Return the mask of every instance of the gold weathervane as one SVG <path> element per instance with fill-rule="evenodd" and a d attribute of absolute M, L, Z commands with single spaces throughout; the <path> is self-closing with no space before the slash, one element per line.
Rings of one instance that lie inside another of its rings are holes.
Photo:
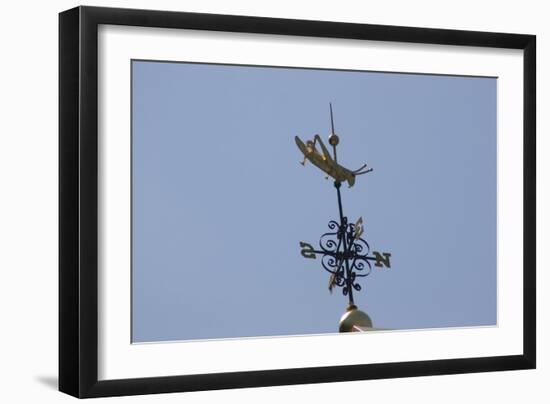
<path fill-rule="evenodd" d="M 334 127 L 332 109 L 330 104 L 331 122 L 331 127 L 332 131 L 329 137 L 329 142 L 333 148 L 333 156 L 331 156 L 329 151 L 318 134 L 315 135 L 313 140 L 308 140 L 304 143 L 298 136 L 295 136 L 295 141 L 298 147 L 303 154 L 305 158 L 300 162 L 303 166 L 307 160 L 319 168 L 329 176 L 341 183 L 347 181 L 350 188 L 355 184 L 355 177 L 372 171 L 372 167 L 367 169 L 367 165 L 363 164 L 358 170 L 350 170 L 337 163 L 336 147 L 339 142 L 339 138 L 334 132 Z M 318 142 L 322 152 L 315 147 Z"/>
<path fill-rule="evenodd" d="M 332 148 L 332 155 L 318 134 L 304 143 L 299 137 L 295 135 L 295 142 L 303 155 L 302 166 L 308 160 L 326 174 L 326 178 L 332 177 L 337 194 L 339 221 L 332 220 L 328 223 L 329 231 L 321 235 L 318 248 L 314 248 L 311 244 L 300 240 L 300 252 L 303 257 L 309 259 L 316 259 L 319 255 L 323 269 L 330 273 L 328 288 L 331 294 L 336 287 L 342 288 L 343 295 L 348 297 L 348 307 L 346 312 L 340 320 L 339 327 L 340 332 L 355 331 L 367 331 L 374 330 L 370 317 L 364 312 L 358 310 L 354 302 L 353 294 L 362 290 L 359 279 L 369 275 L 373 267 L 384 268 L 391 268 L 390 261 L 391 253 L 385 252 L 371 251 L 370 245 L 362 238 L 365 230 L 362 216 L 354 223 L 349 221 L 343 211 L 341 191 L 342 182 L 347 182 L 350 188 L 355 184 L 356 176 L 368 173 L 373 170 L 364 164 L 357 170 L 348 169 L 338 163 L 336 147 L 339 143 L 339 139 L 334 130 L 333 111 L 330 103 L 331 132 L 328 138 L 328 142 Z"/>

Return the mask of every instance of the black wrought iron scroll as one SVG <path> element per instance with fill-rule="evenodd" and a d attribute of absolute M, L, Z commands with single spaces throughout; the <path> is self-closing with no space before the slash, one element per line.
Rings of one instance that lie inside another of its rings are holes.
<path fill-rule="evenodd" d="M 373 265 L 381 267 L 390 267 L 389 258 L 392 254 L 374 252 L 370 255 L 370 245 L 361 236 L 364 232 L 361 218 L 355 223 L 350 223 L 343 213 L 340 190 L 341 183 L 335 181 L 334 185 L 337 190 L 340 217 L 340 221 L 331 220 L 328 224 L 329 231 L 320 236 L 319 249 L 314 249 L 309 243 L 301 242 L 302 254 L 305 258 L 315 259 L 318 253 L 321 257 L 321 262 L 323 269 L 330 273 L 329 288 L 331 292 L 336 287 L 341 287 L 343 295 L 348 297 L 350 304 L 354 304 L 353 291 L 362 291 L 358 278 L 365 277 L 371 273 Z"/>

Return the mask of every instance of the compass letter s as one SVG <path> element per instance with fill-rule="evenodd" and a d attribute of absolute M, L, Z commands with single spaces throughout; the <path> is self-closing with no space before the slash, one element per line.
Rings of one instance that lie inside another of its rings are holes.
<path fill-rule="evenodd" d="M 300 243 L 300 247 L 302 247 L 301 251 L 301 255 L 306 258 L 315 259 L 316 257 L 313 247 L 309 244 L 301 241 Z"/>

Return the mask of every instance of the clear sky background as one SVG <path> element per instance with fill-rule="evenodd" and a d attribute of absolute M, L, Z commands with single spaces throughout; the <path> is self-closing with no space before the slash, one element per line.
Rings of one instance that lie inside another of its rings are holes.
<path fill-rule="evenodd" d="M 133 203 L 132 330 L 134 342 L 325 333 L 335 333 L 348 301 L 339 288 L 331 295 L 327 289 L 329 276 L 318 260 L 304 259 L 300 254 L 300 240 L 316 246 L 330 219 L 338 219 L 336 194 L 332 183 L 312 164 L 299 165 L 302 156 L 294 142 L 295 134 L 306 140 L 318 132 L 325 140 L 330 130 L 329 102 L 333 103 L 336 134 L 340 135 L 339 162 L 352 170 L 367 162 L 375 171 L 359 177 L 354 187 L 341 186 L 345 213 L 352 222 L 362 215 L 365 225 L 364 237 L 374 250 L 391 252 L 391 270 L 374 268 L 369 276 L 360 280 L 363 290 L 354 294 L 357 305 L 371 316 L 375 327 L 396 329 L 496 325 L 496 78 L 485 78 L 133 61 L 132 101 L 133 115 Z"/>

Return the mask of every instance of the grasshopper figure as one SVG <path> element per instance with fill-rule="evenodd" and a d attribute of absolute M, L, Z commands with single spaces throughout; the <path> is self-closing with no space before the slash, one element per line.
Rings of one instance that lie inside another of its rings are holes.
<path fill-rule="evenodd" d="M 351 188 L 355 183 L 355 176 L 371 172 L 372 168 L 365 170 L 364 169 L 368 166 L 365 164 L 358 169 L 353 171 L 342 166 L 335 161 L 330 154 L 319 135 L 315 135 L 313 140 L 307 140 L 305 144 L 298 136 L 295 137 L 295 141 L 298 147 L 305 157 L 301 163 L 303 166 L 308 159 L 309 161 L 335 180 L 341 183 L 346 181 Z M 320 145 L 321 151 L 317 150 L 316 146 L 317 142 Z"/>

